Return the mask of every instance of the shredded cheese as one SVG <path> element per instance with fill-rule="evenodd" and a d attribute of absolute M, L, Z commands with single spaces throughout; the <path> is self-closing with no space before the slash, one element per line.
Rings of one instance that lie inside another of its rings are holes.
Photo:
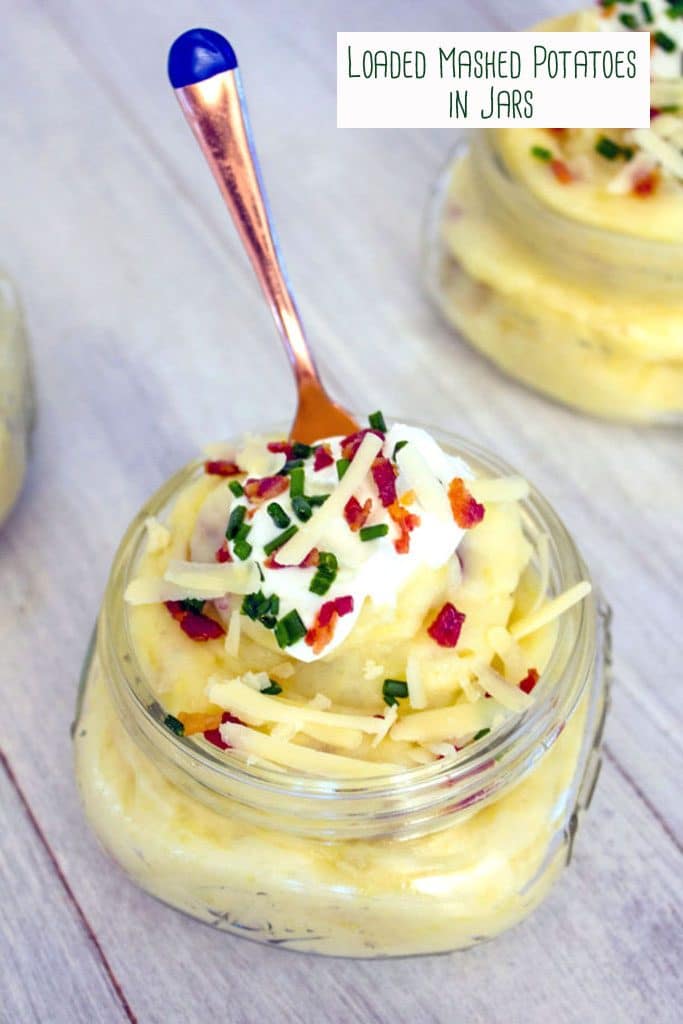
<path fill-rule="evenodd" d="M 654 157 L 663 168 L 679 179 L 683 179 L 683 156 L 676 147 L 660 134 L 651 128 L 634 129 L 632 134 L 635 142 L 646 153 Z"/>
<path fill-rule="evenodd" d="M 468 736 L 484 728 L 490 728 L 496 710 L 490 706 L 493 702 L 480 700 L 475 703 L 464 703 L 448 707 L 417 712 L 403 717 L 397 721 L 390 732 L 390 738 L 396 741 L 433 742 Z"/>
<path fill-rule="evenodd" d="M 409 489 L 413 490 L 423 508 L 445 522 L 451 522 L 453 518 L 448 498 L 444 486 L 437 478 L 415 445 L 408 444 L 396 454 L 396 461 L 400 471 L 405 477 Z"/>
<path fill-rule="evenodd" d="M 384 725 L 382 731 L 377 733 L 376 737 L 372 740 L 372 747 L 377 747 L 386 737 L 398 718 L 398 705 L 393 705 L 386 708 L 383 715 L 383 719 Z"/>
<path fill-rule="evenodd" d="M 356 758 L 319 751 L 279 739 L 237 724 L 226 722 L 220 726 L 220 733 L 223 740 L 235 750 L 249 757 L 258 757 L 282 767 L 291 768 L 321 776 L 348 779 L 388 775 L 405 770 L 403 766 L 386 762 L 366 761 Z"/>
<path fill-rule="evenodd" d="M 489 666 L 483 665 L 477 668 L 477 682 L 483 691 L 489 693 L 497 701 L 509 710 L 516 712 L 521 712 L 527 709 L 533 701 L 531 695 L 525 693 L 516 686 L 505 679 Z"/>
<path fill-rule="evenodd" d="M 277 722 L 316 723 L 320 725 L 354 729 L 374 735 L 380 733 L 383 727 L 382 720 L 369 716 L 354 714 L 343 714 L 317 709 L 308 705 L 298 705 L 281 698 L 255 692 L 236 679 L 211 684 L 208 690 L 210 702 L 234 713 L 239 717 L 252 719 L 256 722 L 268 721 Z"/>
<path fill-rule="evenodd" d="M 241 612 L 239 608 L 235 608 L 231 613 L 228 627 L 224 643 L 224 647 L 226 654 L 238 658 L 241 633 Z"/>
<path fill-rule="evenodd" d="M 373 681 L 386 675 L 384 667 L 371 659 L 365 661 L 363 669 L 363 678 L 368 681 Z"/>
<path fill-rule="evenodd" d="M 323 505 L 319 507 L 308 521 L 300 526 L 297 533 L 277 551 L 277 561 L 283 565 L 298 565 L 319 540 L 323 531 L 332 519 L 343 514 L 344 507 L 364 480 L 382 446 L 382 441 L 376 434 L 366 434 L 345 474 Z"/>
<path fill-rule="evenodd" d="M 576 584 L 563 593 L 541 605 L 537 610 L 510 625 L 509 631 L 513 638 L 518 640 L 534 632 L 553 621 L 570 608 L 588 595 L 591 591 L 591 585 L 586 580 Z"/>
<path fill-rule="evenodd" d="M 427 701 L 426 694 L 422 679 L 420 662 L 413 652 L 407 657 L 406 672 L 406 679 L 411 707 L 416 710 L 420 710 L 427 707 Z"/>
<path fill-rule="evenodd" d="M 141 577 L 130 582 L 124 593 L 124 600 L 133 606 L 162 603 L 169 601 L 178 601 L 190 598 L 209 600 L 222 596 L 224 590 L 215 585 L 202 588 L 192 588 L 173 583 L 157 577 Z"/>
<path fill-rule="evenodd" d="M 177 560 L 170 560 L 164 575 L 164 580 L 186 588 L 190 592 L 213 590 L 213 596 L 221 596 L 227 593 L 246 594 L 256 589 L 259 583 L 259 575 L 255 562 L 227 563 L 206 563 Z"/>
<path fill-rule="evenodd" d="M 171 537 L 171 531 L 165 526 L 154 516 L 150 516 L 145 519 L 144 525 L 147 536 L 147 551 L 151 554 L 155 554 L 166 549 L 170 543 Z"/>
<path fill-rule="evenodd" d="M 477 501 L 485 504 L 494 503 L 504 503 L 521 501 L 528 497 L 530 489 L 528 483 L 523 477 L 517 476 L 494 478 L 475 478 L 468 482 L 468 489 Z"/>

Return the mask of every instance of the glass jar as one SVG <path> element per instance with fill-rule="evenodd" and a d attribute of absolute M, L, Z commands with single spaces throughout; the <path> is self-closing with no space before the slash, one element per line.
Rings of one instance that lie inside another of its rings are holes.
<path fill-rule="evenodd" d="M 145 679 L 132 645 L 123 593 L 141 552 L 146 516 L 163 517 L 182 490 L 204 470 L 198 461 L 178 473 L 147 503 L 130 526 L 116 555 L 93 642 L 86 658 L 74 730 L 77 775 L 86 813 L 104 846 L 139 885 L 163 901 L 215 927 L 265 943 L 327 955 L 378 957 L 433 953 L 462 948 L 491 937 L 525 917 L 541 901 L 568 860 L 580 811 L 588 806 L 598 773 L 600 743 L 608 701 L 608 612 L 594 594 L 565 613 L 532 707 L 521 717 L 504 724 L 471 750 L 387 777 L 364 780 L 329 780 L 284 771 L 216 750 L 200 736 L 178 737 L 163 726 L 164 712 Z M 524 501 L 525 532 L 538 555 L 541 534 L 550 550 L 548 592 L 555 594 L 589 575 L 565 527 L 537 492 Z M 507 474 L 510 468 L 469 443 L 433 432 L 448 451 L 464 456 L 479 475 Z"/>
<path fill-rule="evenodd" d="M 509 172 L 497 148 L 495 130 L 488 129 L 457 145 L 431 199 L 426 227 L 424 261 L 427 287 L 444 315 L 470 343 L 510 375 L 553 398 L 592 414 L 623 420 L 660 423 L 683 422 L 683 304 L 680 297 L 683 278 L 683 244 L 644 239 L 586 224 L 546 205 Z"/>
<path fill-rule="evenodd" d="M 34 399 L 32 377 L 26 337 L 21 310 L 16 292 L 9 278 L 0 271 L 0 525 L 7 518 L 18 497 L 24 480 L 28 456 L 29 438 L 34 416 Z"/>

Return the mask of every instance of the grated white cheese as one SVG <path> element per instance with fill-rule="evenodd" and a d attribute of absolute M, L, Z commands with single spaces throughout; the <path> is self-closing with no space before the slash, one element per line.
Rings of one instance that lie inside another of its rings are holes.
<path fill-rule="evenodd" d="M 286 461 L 286 455 L 282 453 L 273 453 L 268 450 L 267 445 L 270 439 L 265 437 L 251 436 L 246 438 L 244 446 L 237 452 L 235 460 L 240 468 L 250 477 L 263 477 L 276 475 L 282 468 Z"/>
<path fill-rule="evenodd" d="M 449 500 L 443 485 L 438 479 L 416 446 L 409 443 L 396 454 L 396 461 L 409 489 L 414 491 L 419 503 L 429 512 L 444 522 L 451 522 L 453 518 Z"/>
<path fill-rule="evenodd" d="M 677 178 L 683 180 L 683 155 L 675 145 L 653 128 L 635 129 L 632 134 L 635 142 L 644 152 L 652 157 L 667 171 Z M 656 125 L 657 118 L 654 123 Z"/>
<path fill-rule="evenodd" d="M 241 622 L 242 618 L 240 608 L 235 608 L 231 613 L 228 627 L 224 643 L 224 648 L 227 655 L 238 658 L 241 633 Z"/>
<path fill-rule="evenodd" d="M 435 742 L 455 738 L 467 737 L 483 728 L 491 727 L 495 713 L 492 701 L 479 700 L 475 703 L 465 703 L 443 708 L 422 711 L 407 715 L 398 720 L 391 730 L 390 736 L 394 741 Z"/>
<path fill-rule="evenodd" d="M 298 532 L 284 545 L 277 551 L 277 561 L 283 565 L 298 565 L 319 540 L 323 531 L 332 519 L 343 514 L 344 507 L 357 489 L 362 484 L 382 446 L 382 440 L 374 434 L 366 434 L 356 454 L 343 477 L 324 504 L 318 508 L 308 521 L 299 527 Z"/>
<path fill-rule="evenodd" d="M 372 659 L 367 659 L 364 664 L 363 671 L 363 676 L 366 681 L 373 681 L 386 675 L 384 666 L 376 662 Z"/>
<path fill-rule="evenodd" d="M 477 669 L 477 682 L 483 692 L 488 692 L 497 701 L 509 710 L 516 712 L 521 712 L 527 709 L 533 701 L 532 695 L 525 693 L 516 686 L 505 679 L 489 666 L 483 665 Z"/>
<path fill-rule="evenodd" d="M 513 638 L 518 640 L 534 632 L 553 621 L 570 608 L 585 598 L 591 591 L 591 584 L 585 581 L 576 584 L 563 593 L 545 603 L 535 611 L 510 625 L 509 631 Z"/>
<path fill-rule="evenodd" d="M 402 765 L 376 761 L 366 761 L 356 758 L 319 751 L 279 739 L 271 735 L 267 735 L 237 724 L 226 722 L 219 727 L 222 739 L 236 751 L 250 757 L 257 757 L 285 768 L 291 768 L 321 776 L 335 778 L 360 778 L 393 774 L 405 770 Z"/>
<path fill-rule="evenodd" d="M 413 652 L 407 657 L 406 672 L 406 679 L 410 704 L 413 709 L 420 710 L 427 707 L 427 701 L 426 694 L 422 679 L 420 661 Z"/>
<path fill-rule="evenodd" d="M 374 735 L 380 733 L 383 728 L 383 721 L 372 716 L 336 713 L 325 710 L 319 710 L 309 705 L 298 705 L 282 698 L 255 692 L 241 683 L 239 679 L 214 683 L 208 690 L 208 695 L 211 702 L 234 713 L 239 717 L 258 721 L 316 723 L 320 725 L 359 730 Z"/>
<path fill-rule="evenodd" d="M 475 478 L 468 482 L 468 489 L 477 501 L 484 504 L 491 503 L 504 503 L 521 501 L 528 497 L 530 490 L 528 482 L 522 476 L 509 476 L 494 478 Z"/>
<path fill-rule="evenodd" d="M 171 539 L 171 531 L 165 526 L 154 516 L 150 516 L 145 519 L 144 525 L 147 537 L 147 551 L 151 554 L 155 554 L 164 550 L 168 547 Z"/>
<path fill-rule="evenodd" d="M 227 563 L 205 563 L 176 560 L 170 560 L 164 575 L 164 580 L 186 588 L 191 592 L 214 590 L 213 596 L 220 596 L 227 593 L 246 594 L 256 589 L 259 583 L 259 575 L 255 562 Z"/>
<path fill-rule="evenodd" d="M 384 726 L 381 732 L 378 732 L 372 743 L 372 747 L 377 747 L 386 737 L 397 720 L 398 714 L 398 705 L 387 706 L 383 714 L 383 718 Z"/>
<path fill-rule="evenodd" d="M 216 585 L 201 588 L 184 586 L 167 581 L 158 577 L 141 577 L 130 582 L 124 593 L 125 602 L 134 606 L 162 603 L 169 601 L 178 601 L 193 598 L 203 600 L 210 600 L 222 596 L 224 590 Z"/>

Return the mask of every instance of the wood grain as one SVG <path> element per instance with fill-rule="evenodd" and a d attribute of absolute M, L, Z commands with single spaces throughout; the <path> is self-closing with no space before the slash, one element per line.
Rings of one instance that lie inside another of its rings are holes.
<path fill-rule="evenodd" d="M 165 5 L 25 0 L 4 13 L 0 48 L 3 183 L 0 223 L 6 263 L 25 297 L 41 405 L 28 490 L 0 537 L 0 686 L 13 715 L 1 741 L 38 825 L 122 992 L 140 1021 L 202 1021 L 219 1015 L 231 1022 L 443 1021 L 608 1024 L 679 1020 L 677 967 L 682 951 L 679 911 L 682 805 L 680 555 L 683 539 L 683 459 L 680 433 L 599 424 L 553 405 L 509 382 L 454 337 L 433 312 L 420 286 L 420 232 L 427 193 L 454 139 L 446 132 L 340 131 L 335 128 L 334 32 L 341 28 L 450 29 L 519 27 L 560 8 L 552 3 L 408 3 L 291 4 L 288 18 L 276 2 L 166 0 Z M 265 175 L 300 305 L 331 389 L 345 402 L 439 424 L 487 444 L 536 481 L 561 512 L 614 607 L 617 687 L 608 733 L 609 755 L 594 807 L 583 825 L 573 868 L 535 918 L 494 944 L 460 956 L 377 964 L 327 962 L 252 946 L 184 919 L 135 890 L 97 849 L 82 819 L 72 778 L 68 732 L 79 668 L 115 546 L 127 521 L 149 493 L 206 440 L 289 417 L 294 402 L 287 367 L 249 268 L 164 78 L 165 48 L 178 31 L 201 22 L 228 32 L 239 51 Z M 101 959 L 12 791 L 3 810 L 12 830 L 12 859 L 2 861 L 14 891 L 4 941 L 13 952 L 11 1021 L 48 1020 L 57 980 L 79 1006 L 70 1019 L 125 1020 Z M 53 973 L 32 967 L 42 941 L 55 945 Z M 46 927 L 28 925 L 42 908 Z"/>

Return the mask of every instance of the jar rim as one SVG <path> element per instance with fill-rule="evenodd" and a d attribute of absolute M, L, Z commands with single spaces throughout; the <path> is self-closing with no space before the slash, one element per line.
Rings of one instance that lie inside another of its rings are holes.
<path fill-rule="evenodd" d="M 564 613 L 551 656 L 541 678 L 538 697 L 525 713 L 510 716 L 486 737 L 450 758 L 400 770 L 387 776 L 344 779 L 307 775 L 260 763 L 249 763 L 228 751 L 214 753 L 207 742 L 175 735 L 162 723 L 165 714 L 136 657 L 129 630 L 129 617 L 122 596 L 142 547 L 145 518 L 166 509 L 185 484 L 199 475 L 204 462 L 195 459 L 169 479 L 147 502 L 129 526 L 114 559 L 98 628 L 103 632 L 106 672 L 120 710 L 135 714 L 145 736 L 143 743 L 152 745 L 163 762 L 173 762 L 175 769 L 194 777 L 199 773 L 210 792 L 222 794 L 236 782 L 276 805 L 292 796 L 310 806 L 319 804 L 314 814 L 325 815 L 324 806 L 330 801 L 349 800 L 349 813 L 358 816 L 365 802 L 408 797 L 417 800 L 422 816 L 443 805 L 445 789 L 451 807 L 458 796 L 463 811 L 496 791 L 503 782 L 522 775 L 552 745 L 576 707 L 588 683 L 596 657 L 597 633 L 596 596 L 594 592 Z M 523 500 L 524 515 L 543 527 L 549 536 L 556 590 L 591 577 L 568 531 L 547 501 L 531 484 L 529 498 Z M 477 445 L 435 428 L 427 428 L 442 444 L 469 459 L 477 470 L 504 476 L 514 472 L 508 464 Z M 571 629 L 573 643 L 558 643 Z M 396 816 L 395 805 L 386 814 Z"/>
<path fill-rule="evenodd" d="M 505 176 L 506 182 L 515 192 L 515 200 L 533 209 L 534 215 L 547 224 L 551 230 L 556 230 L 564 235 L 568 224 L 586 249 L 597 246 L 597 251 L 602 251 L 607 243 L 635 250 L 638 260 L 656 262 L 651 254 L 671 259 L 672 253 L 683 258 L 683 241 L 642 237 L 628 232 L 598 225 L 586 220 L 575 219 L 544 202 L 529 188 L 510 171 L 498 149 L 495 138 L 496 128 L 473 131 L 467 140 L 473 148 L 483 152 L 495 165 L 496 169 Z"/>

